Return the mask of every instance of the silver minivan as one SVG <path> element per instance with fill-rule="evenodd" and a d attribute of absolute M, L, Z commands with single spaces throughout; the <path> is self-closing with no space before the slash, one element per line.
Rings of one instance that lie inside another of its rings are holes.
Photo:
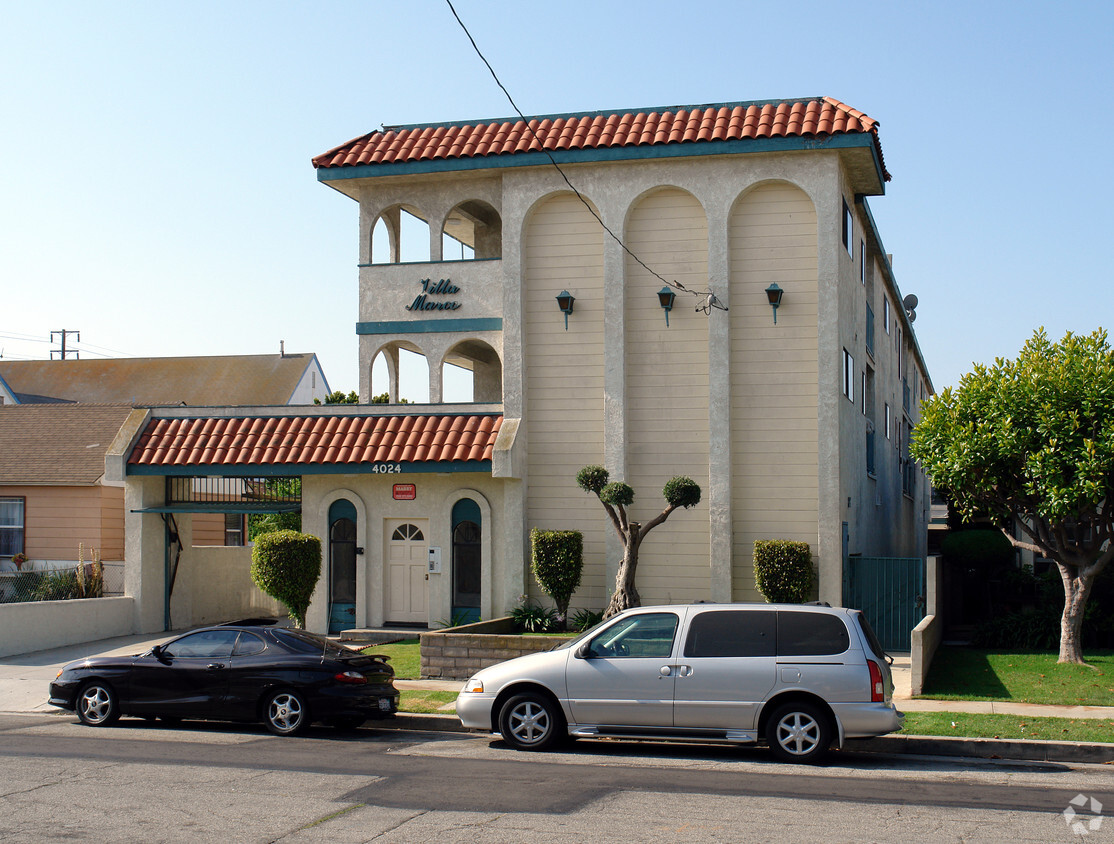
<path fill-rule="evenodd" d="M 886 655 L 861 611 L 820 605 L 697 604 L 636 608 L 620 614 L 551 651 L 524 656 L 483 669 L 470 678 L 457 698 L 456 709 L 464 727 L 499 732 L 507 743 L 519 750 L 547 750 L 567 738 L 607 737 L 698 742 L 767 743 L 774 754 L 785 761 L 814 762 L 834 743 L 841 747 L 845 739 L 877 736 L 901 729 L 905 716 L 892 703 L 893 683 Z"/>

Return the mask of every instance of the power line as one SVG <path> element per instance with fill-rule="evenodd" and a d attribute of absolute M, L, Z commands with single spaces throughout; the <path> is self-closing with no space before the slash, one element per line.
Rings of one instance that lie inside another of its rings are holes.
<path fill-rule="evenodd" d="M 531 125 L 480 49 L 450 0 L 446 0 L 447 5 L 470 42 L 475 52 L 483 62 L 496 83 L 543 152 L 571 190 L 611 238 L 636 262 L 666 285 L 687 293 L 705 297 L 704 303 L 696 308 L 707 314 L 713 308 L 728 310 L 727 306 L 719 302 L 710 290 L 702 292 L 690 290 L 681 283 L 675 280 L 670 281 L 651 268 L 636 255 L 607 225 L 587 200 L 573 184 Z"/>
<path fill-rule="evenodd" d="M 67 336 L 74 335 L 77 341 L 80 341 L 80 331 L 62 329 L 55 331 L 51 331 L 51 343 L 53 343 L 56 335 L 60 338 L 60 349 L 56 350 L 51 350 L 51 357 L 52 361 L 57 351 L 60 360 L 66 360 L 68 352 L 67 345 Z M 80 351 L 73 350 L 73 354 L 80 358 Z"/>

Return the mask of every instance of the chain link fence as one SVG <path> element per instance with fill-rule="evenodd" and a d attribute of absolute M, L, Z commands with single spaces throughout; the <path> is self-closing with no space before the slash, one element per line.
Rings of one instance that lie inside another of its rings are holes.
<path fill-rule="evenodd" d="M 12 603 L 119 596 L 124 595 L 124 563 L 88 564 L 69 567 L 11 572 L 0 572 L 0 603 Z"/>

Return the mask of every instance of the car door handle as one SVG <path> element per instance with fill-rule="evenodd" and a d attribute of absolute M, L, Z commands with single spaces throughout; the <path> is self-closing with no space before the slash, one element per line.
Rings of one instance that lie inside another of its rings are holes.
<path fill-rule="evenodd" d="M 212 663 L 207 666 L 207 670 L 217 670 L 224 669 L 226 666 L 220 663 Z"/>
<path fill-rule="evenodd" d="M 681 678 L 689 677 L 693 675 L 693 670 L 691 666 L 686 665 L 682 665 L 677 667 L 677 676 Z"/>

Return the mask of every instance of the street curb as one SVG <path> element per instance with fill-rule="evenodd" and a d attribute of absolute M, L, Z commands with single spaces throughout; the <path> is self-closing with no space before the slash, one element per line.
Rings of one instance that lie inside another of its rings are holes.
<path fill-rule="evenodd" d="M 1094 743 L 923 736 L 890 735 L 869 739 L 847 739 L 842 751 L 851 752 L 957 757 L 968 757 L 1022 761 L 1101 763 L 1114 762 L 1114 744 Z M 392 720 L 385 722 L 369 722 L 368 726 L 420 731 L 447 732 L 485 732 L 466 729 L 457 717 L 448 715 L 413 713 L 399 713 Z"/>

